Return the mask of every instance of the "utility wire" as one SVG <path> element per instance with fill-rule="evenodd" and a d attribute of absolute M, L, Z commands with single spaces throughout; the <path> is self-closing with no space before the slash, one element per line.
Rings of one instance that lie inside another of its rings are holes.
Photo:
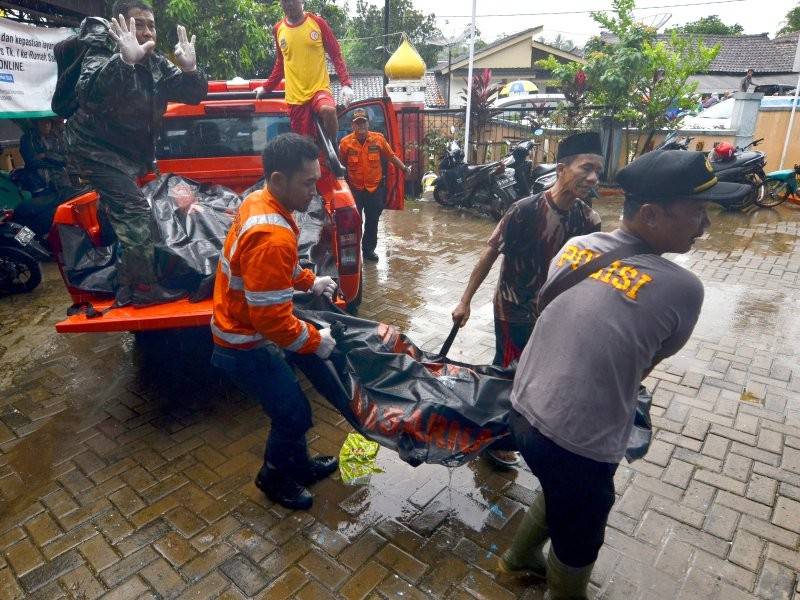
<path fill-rule="evenodd" d="M 509 17 L 532 16 L 550 16 L 565 15 L 588 14 L 599 12 L 614 12 L 614 9 L 598 9 L 596 10 L 583 10 L 551 11 L 531 13 L 513 13 L 479 14 L 478 17 Z M 678 4 L 671 4 L 636 7 L 636 11 L 653 9 L 676 8 L 722 4 L 727 4 L 743 2 L 748 0 L 705 0 L 707 1 Z M 439 18 L 471 18 L 471 15 L 435 15 Z"/>
<path fill-rule="evenodd" d="M 338 42 L 349 41 L 360 41 L 365 40 L 382 38 L 387 37 L 400 36 L 404 35 L 404 32 L 392 32 L 385 35 L 381 34 L 371 36 L 348 38 L 338 38 Z"/>

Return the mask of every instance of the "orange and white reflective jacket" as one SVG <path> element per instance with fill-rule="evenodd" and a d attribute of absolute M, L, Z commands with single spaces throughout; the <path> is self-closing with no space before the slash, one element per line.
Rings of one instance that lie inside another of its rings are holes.
<path fill-rule="evenodd" d="M 360 142 L 354 132 L 342 138 L 339 145 L 339 153 L 347 168 L 348 182 L 354 189 L 373 192 L 380 186 L 383 174 L 381 157 L 388 160 L 396 156 L 394 152 L 383 135 L 377 132 L 368 131 L 364 143 Z"/>
<path fill-rule="evenodd" d="M 309 291 L 315 279 L 314 273 L 308 269 L 302 269 L 298 263 L 297 244 L 298 229 L 290 213 L 265 188 L 249 195 L 241 205 L 227 236 L 216 273 L 211 328 L 215 343 L 225 347 L 240 349 L 251 349 L 272 342 L 285 349 L 300 353 L 313 353 L 319 346 L 320 336 L 316 327 L 293 316 L 293 290 Z"/>

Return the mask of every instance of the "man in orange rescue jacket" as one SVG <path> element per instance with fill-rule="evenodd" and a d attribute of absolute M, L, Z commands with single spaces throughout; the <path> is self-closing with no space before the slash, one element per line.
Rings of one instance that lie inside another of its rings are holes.
<path fill-rule="evenodd" d="M 367 113 L 364 109 L 355 109 L 352 116 L 352 124 L 353 132 L 342 139 L 339 145 L 339 154 L 347 169 L 347 179 L 359 210 L 364 218 L 364 234 L 362 238 L 363 258 L 373 261 L 379 261 L 376 252 L 378 222 L 385 203 L 386 190 L 383 178 L 383 161 L 387 160 L 406 173 L 410 173 L 410 166 L 406 166 L 394 152 L 382 134 L 370 131 Z"/>
<path fill-rule="evenodd" d="M 297 248 L 298 229 L 292 217 L 292 211 L 305 211 L 311 201 L 320 172 L 317 147 L 310 139 L 291 133 L 276 137 L 265 147 L 262 158 L 267 183 L 263 189 L 249 195 L 243 202 L 227 236 L 217 269 L 211 327 L 215 345 L 212 360 L 213 365 L 224 370 L 247 393 L 258 399 L 272 422 L 266 446 L 264 463 L 255 480 L 256 485 L 272 500 L 290 509 L 309 509 L 313 499 L 306 487 L 336 471 L 337 459 L 327 456 L 309 457 L 304 433 L 313 425 L 310 405 L 284 355 L 286 351 L 328 358 L 336 345 L 329 329 L 319 329 L 293 316 L 293 290 L 308 291 L 331 298 L 337 286 L 331 277 L 316 277 L 312 271 L 299 267 Z"/>
<path fill-rule="evenodd" d="M 258 93 L 272 90 L 281 80 L 285 78 L 285 100 L 289 107 L 290 122 L 292 131 L 315 138 L 313 118 L 315 114 L 319 117 L 327 137 L 335 142 L 338 128 L 336 105 L 330 87 L 330 80 L 325 59 L 326 52 L 330 57 L 341 84 L 340 103 L 347 106 L 354 98 L 350 77 L 338 42 L 331 28 L 325 19 L 316 14 L 304 12 L 304 0 L 279 0 L 285 17 L 274 26 L 273 31 L 275 42 L 275 62 L 270 76 Z"/>

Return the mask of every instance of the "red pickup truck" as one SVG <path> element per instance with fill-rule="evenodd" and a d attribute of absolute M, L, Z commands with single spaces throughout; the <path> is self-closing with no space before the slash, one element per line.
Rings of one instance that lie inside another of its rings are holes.
<path fill-rule="evenodd" d="M 158 170 L 163 173 L 174 173 L 202 183 L 221 184 L 240 194 L 263 178 L 260 154 L 269 139 L 289 130 L 288 110 L 281 91 L 271 93 L 267 98 L 256 99 L 255 90 L 264 80 L 210 81 L 208 97 L 199 105 L 170 104 L 165 114 L 156 152 Z M 97 193 L 89 192 L 62 204 L 57 210 L 49 239 L 66 285 L 75 305 L 88 302 L 102 316 L 88 317 L 84 310 L 55 325 L 58 332 L 78 332 L 146 331 L 204 326 L 209 325 L 212 309 L 211 299 L 195 303 L 184 300 L 140 308 L 128 306 L 105 311 L 113 302 L 112 296 L 88 293 L 71 285 L 64 272 L 62 247 L 59 231 L 61 227 L 78 227 L 86 233 L 94 246 L 101 247 L 103 237 L 97 211 Z M 339 286 L 348 306 L 357 306 L 361 297 L 361 220 L 351 192 L 335 157 L 338 140 L 325 141 L 323 152 L 333 155 L 329 163 L 333 168 L 323 165 L 323 175 L 317 186 L 333 231 L 331 250 L 338 266 Z M 357 108 L 366 109 L 370 116 L 371 129 L 382 133 L 399 155 L 399 132 L 395 113 L 389 98 L 358 101 L 339 113 L 339 138 L 350 132 L 351 114 Z M 404 174 L 389 164 L 386 173 L 387 209 L 403 209 Z M 142 179 L 142 184 L 154 178 L 154 173 Z"/>

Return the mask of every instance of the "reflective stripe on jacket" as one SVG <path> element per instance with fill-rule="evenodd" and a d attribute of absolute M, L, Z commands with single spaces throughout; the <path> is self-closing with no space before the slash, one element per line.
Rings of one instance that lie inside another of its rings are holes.
<path fill-rule="evenodd" d="M 243 202 L 227 236 L 217 269 L 214 293 L 214 304 L 211 328 L 215 343 L 225 347 L 244 349 L 257 347 L 269 341 L 287 350 L 302 353 L 312 353 L 318 348 L 320 337 L 316 328 L 294 316 L 292 297 L 294 290 L 309 291 L 315 279 L 314 273 L 308 269 L 302 269 L 298 263 L 297 244 L 298 229 L 291 215 L 265 188 L 249 195 Z"/>
<path fill-rule="evenodd" d="M 374 192 L 380 185 L 383 177 L 382 158 L 389 160 L 395 155 L 384 136 L 377 132 L 369 131 L 364 142 L 360 142 L 354 132 L 348 135 L 340 140 L 339 150 L 340 156 L 346 165 L 348 181 L 354 189 Z"/>

